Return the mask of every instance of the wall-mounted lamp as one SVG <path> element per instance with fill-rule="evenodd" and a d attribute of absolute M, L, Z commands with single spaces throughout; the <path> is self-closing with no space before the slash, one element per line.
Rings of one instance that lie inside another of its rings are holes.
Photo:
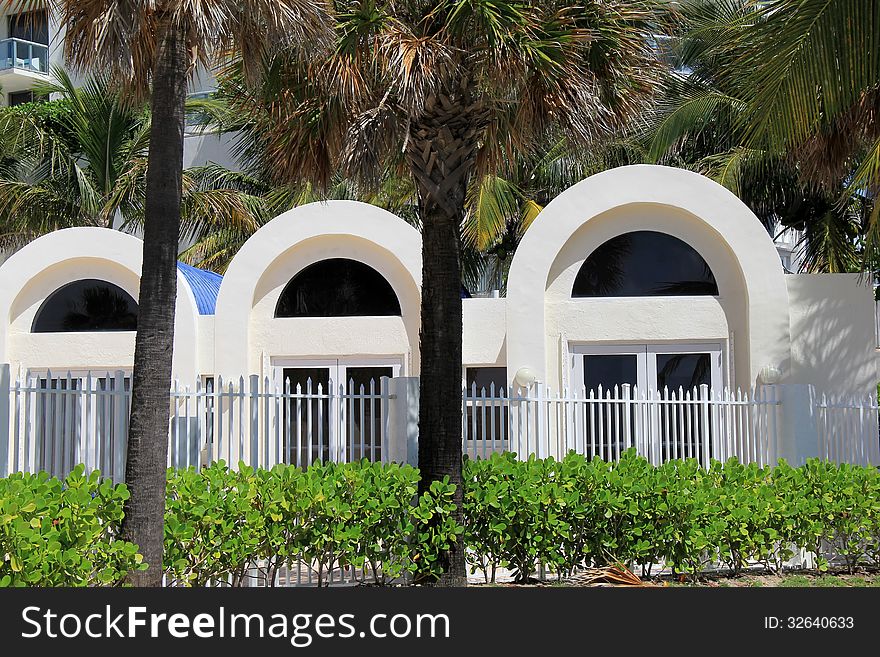
<path fill-rule="evenodd" d="M 771 385 L 778 383 L 782 376 L 780 369 L 772 365 L 764 365 L 759 372 L 759 379 L 762 384 Z"/>
<path fill-rule="evenodd" d="M 521 388 L 527 388 L 535 382 L 537 378 L 537 373 L 529 367 L 522 367 L 516 371 L 514 378 L 514 383 Z"/>

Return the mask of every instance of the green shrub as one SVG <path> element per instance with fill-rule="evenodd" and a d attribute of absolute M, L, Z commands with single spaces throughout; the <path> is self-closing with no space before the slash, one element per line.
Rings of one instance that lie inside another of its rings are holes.
<path fill-rule="evenodd" d="M 234 586 L 244 584 L 249 574 L 258 572 L 271 587 L 281 567 L 301 562 L 314 571 L 318 586 L 329 584 L 334 568 L 351 566 L 380 586 L 407 574 L 428 578 L 439 575 L 439 557 L 462 530 L 452 519 L 454 487 L 446 482 L 434 482 L 427 493 L 417 498 L 419 471 L 407 465 L 371 463 L 366 460 L 348 464 L 316 463 L 305 469 L 281 464 L 270 470 L 257 470 L 241 465 L 236 473 L 220 462 L 198 472 L 193 469 L 179 471 L 169 470 L 168 501 L 166 508 L 166 571 L 174 582 L 197 586 L 210 582 L 228 582 Z"/>
<path fill-rule="evenodd" d="M 577 493 L 574 480 L 563 477 L 561 464 L 551 458 L 518 460 L 510 453 L 492 455 L 488 460 L 465 461 L 464 513 L 467 530 L 466 541 L 473 554 L 471 561 L 473 569 L 480 568 L 494 580 L 494 572 L 498 565 L 512 568 L 521 582 L 529 578 L 537 563 L 563 569 L 569 560 L 564 549 L 571 548 L 572 527 L 570 507 Z"/>
<path fill-rule="evenodd" d="M 716 562 L 736 574 L 755 562 L 777 570 L 801 548 L 818 554 L 820 567 L 826 568 L 828 556 L 839 556 L 851 570 L 868 558 L 880 564 L 880 477 L 876 469 L 812 461 L 797 469 L 782 461 L 774 468 L 740 463 L 735 459 L 713 463 L 706 472 L 695 459 L 670 461 L 656 467 L 630 449 L 615 464 L 571 453 L 559 462 L 551 458 L 520 461 L 512 454 L 494 454 L 485 460 L 465 460 L 464 507 L 471 571 L 482 570 L 487 581 L 494 581 L 497 567 L 509 567 L 521 582 L 542 565 L 563 575 L 583 566 L 621 564 L 631 568 L 641 565 L 643 574 L 649 577 L 654 564 L 665 564 L 675 573 L 697 574 Z"/>
<path fill-rule="evenodd" d="M 800 494 L 814 501 L 804 510 L 804 524 L 811 530 L 803 536 L 804 545 L 820 556 L 820 570 L 828 566 L 823 554 L 833 557 L 842 557 L 850 573 L 867 554 L 874 553 L 878 535 L 878 517 L 880 513 L 880 474 L 876 469 L 842 464 L 837 464 L 811 459 L 801 469 L 802 474 Z"/>
<path fill-rule="evenodd" d="M 0 586 L 61 586 L 120 585 L 128 571 L 146 568 L 136 545 L 117 539 L 123 513 L 123 504 L 130 494 L 125 485 L 114 485 L 108 480 L 101 480 L 98 471 L 85 476 L 83 466 L 78 466 L 62 481 L 45 473 L 33 474 L 16 473 L 0 481 Z"/>
<path fill-rule="evenodd" d="M 242 585 L 254 576 L 273 586 L 280 568 L 300 563 L 313 570 L 319 587 L 330 583 L 337 569 L 350 567 L 359 580 L 385 586 L 408 576 L 414 583 L 435 580 L 442 572 L 444 554 L 463 533 L 471 572 L 482 570 L 486 581 L 494 581 L 498 567 L 508 568 L 523 582 L 542 567 L 561 576 L 585 566 L 621 564 L 650 576 L 655 563 L 695 576 L 714 562 L 736 573 L 756 562 L 778 570 L 798 549 L 815 553 L 823 570 L 831 559 L 840 559 L 850 570 L 869 562 L 880 566 L 880 473 L 875 469 L 810 460 L 805 466 L 760 467 L 731 460 L 703 469 L 695 460 L 669 461 L 656 467 L 630 449 L 615 464 L 570 453 L 561 459 L 518 459 L 510 452 L 464 462 L 463 500 L 464 528 L 454 520 L 456 487 L 447 481 L 433 481 L 428 491 L 418 496 L 419 471 L 407 465 L 370 463 L 316 464 L 304 469 L 282 464 L 268 471 L 242 465 L 231 471 L 222 461 L 200 470 L 169 470 L 165 519 L 165 572 L 170 584 L 193 586 L 220 584 Z M 0 585 L 116 585 L 130 569 L 145 568 L 135 546 L 117 539 L 127 490 L 79 467 L 63 482 L 45 475 L 13 475 L 0 481 Z"/>
<path fill-rule="evenodd" d="M 251 467 L 243 466 L 237 471 L 230 471 L 222 460 L 198 471 L 193 468 L 180 470 L 168 469 L 164 531 L 165 540 L 164 563 L 166 573 L 173 584 L 199 586 L 231 579 L 234 586 L 242 584 L 249 569 L 253 564 L 264 541 L 265 515 L 255 502 L 259 494 L 258 479 Z"/>

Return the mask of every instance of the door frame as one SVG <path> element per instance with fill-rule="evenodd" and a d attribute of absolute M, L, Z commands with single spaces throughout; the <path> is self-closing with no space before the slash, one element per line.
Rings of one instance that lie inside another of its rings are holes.
<path fill-rule="evenodd" d="M 656 392 L 657 370 L 657 355 L 666 354 L 709 354 L 711 361 L 709 390 L 719 390 L 723 388 L 724 376 L 724 353 L 723 344 L 719 343 L 659 343 L 647 345 L 647 369 L 648 381 L 651 382 L 652 389 Z"/>
<path fill-rule="evenodd" d="M 338 392 L 338 384 L 346 379 L 342 374 L 348 367 L 392 367 L 392 377 L 400 377 L 404 355 L 398 356 L 376 357 L 341 356 L 337 357 L 311 358 L 283 357 L 273 357 L 269 360 L 272 371 L 272 379 L 283 391 L 283 369 L 327 368 L 331 371 L 329 378 L 334 388 L 334 392 Z"/>

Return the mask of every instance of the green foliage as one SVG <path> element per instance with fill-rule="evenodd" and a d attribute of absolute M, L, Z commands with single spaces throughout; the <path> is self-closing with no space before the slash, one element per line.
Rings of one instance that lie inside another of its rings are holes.
<path fill-rule="evenodd" d="M 173 583 L 200 586 L 232 576 L 235 583 L 240 583 L 264 537 L 265 517 L 255 502 L 258 496 L 258 479 L 251 467 L 241 467 L 238 472 L 229 470 L 222 461 L 198 472 L 193 468 L 168 471 L 164 530 L 165 536 L 165 570 Z"/>
<path fill-rule="evenodd" d="M 384 585 L 408 573 L 424 579 L 434 577 L 440 572 L 440 557 L 462 530 L 452 518 L 454 486 L 446 482 L 436 482 L 420 497 L 416 496 L 419 479 L 419 471 L 407 465 L 371 463 L 366 460 L 350 464 L 316 463 L 305 469 L 280 464 L 271 470 L 256 470 L 241 465 L 236 473 L 221 461 L 197 473 L 194 469 L 179 471 L 169 470 L 168 499 L 166 510 L 166 571 L 175 582 L 198 586 L 210 581 L 241 585 L 249 573 L 258 572 L 272 586 L 280 567 L 301 562 L 314 571 L 319 586 L 329 584 L 334 568 L 353 566 L 376 584 Z"/>
<path fill-rule="evenodd" d="M 319 586 L 330 584 L 341 567 L 352 567 L 361 581 L 385 586 L 407 577 L 418 584 L 435 580 L 442 572 L 445 553 L 463 533 L 472 572 L 480 570 L 493 582 L 498 568 L 509 568 L 525 582 L 541 567 L 562 576 L 586 566 L 622 564 L 648 575 L 657 564 L 695 576 L 711 564 L 720 564 L 735 574 L 754 563 L 777 570 L 800 549 L 814 553 L 823 571 L 834 560 L 852 571 L 862 564 L 880 565 L 880 472 L 876 469 L 811 460 L 797 468 L 781 460 L 775 467 L 714 461 L 706 471 L 693 459 L 654 466 L 630 449 L 614 464 L 572 453 L 562 458 L 518 460 L 513 453 L 493 454 L 487 459 L 465 459 L 463 492 L 464 528 L 454 520 L 456 486 L 447 481 L 434 481 L 426 493 L 418 496 L 419 470 L 407 465 L 360 462 L 347 464 L 317 463 L 304 469 L 282 464 L 266 471 L 241 465 L 233 471 L 222 461 L 202 469 L 169 470 L 165 519 L 165 572 L 170 585 L 243 585 L 250 576 L 273 585 L 281 567 L 310 567 Z M 16 474 L 0 481 L 0 585 L 118 585 L 129 570 L 145 568 L 135 545 L 116 539 L 128 490 L 79 467 L 63 481 L 48 476 Z"/>
<path fill-rule="evenodd" d="M 117 539 L 119 528 L 123 515 L 123 504 L 130 494 L 124 484 L 114 485 L 96 472 L 86 475 L 81 465 L 62 481 L 45 473 L 33 474 L 16 473 L 0 481 L 0 586 L 60 586 L 119 585 L 130 570 L 146 568 L 136 545 Z"/>
<path fill-rule="evenodd" d="M 632 568 L 640 564 L 644 575 L 650 575 L 654 564 L 665 564 L 675 572 L 697 574 L 711 563 L 719 563 L 737 575 L 749 564 L 760 563 L 777 570 L 800 549 L 815 553 L 823 569 L 831 557 L 841 560 L 850 570 L 870 559 L 873 564 L 880 564 L 880 475 L 876 469 L 810 460 L 804 467 L 794 468 L 783 461 L 773 468 L 736 462 L 713 462 L 707 472 L 695 460 L 669 461 L 656 468 L 630 449 L 616 464 L 571 453 L 560 462 L 553 459 L 518 461 L 513 454 L 493 454 L 489 459 L 465 462 L 464 507 L 467 543 L 473 572 L 481 568 L 487 581 L 494 578 L 497 567 L 511 568 L 522 582 L 541 564 L 563 575 L 579 567 L 620 563 Z"/>

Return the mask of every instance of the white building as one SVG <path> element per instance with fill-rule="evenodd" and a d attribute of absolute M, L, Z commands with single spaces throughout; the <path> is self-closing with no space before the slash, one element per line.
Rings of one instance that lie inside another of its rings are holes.
<path fill-rule="evenodd" d="M 490 391 L 491 403 L 464 399 L 465 449 L 491 424 L 492 442 L 518 439 L 533 440 L 522 420 L 566 446 L 586 448 L 583 438 L 598 435 L 610 453 L 642 439 L 656 461 L 682 451 L 701 452 L 704 459 L 732 454 L 772 463 L 781 454 L 797 460 L 816 453 L 871 462 L 879 461 L 876 401 L 838 408 L 819 398 L 821 394 L 865 400 L 876 388 L 878 373 L 872 286 L 857 275 L 786 274 L 772 240 L 750 210 L 727 189 L 691 171 L 641 164 L 607 171 L 579 182 L 552 201 L 530 227 L 514 255 L 505 298 L 463 298 L 463 385 Z M 417 427 L 417 378 L 420 373 L 421 234 L 388 211 L 350 200 L 305 205 L 278 216 L 249 238 L 222 276 L 180 265 L 173 365 L 180 386 L 204 392 L 174 397 L 172 431 L 176 463 L 218 456 L 270 465 L 291 449 L 294 424 L 309 436 L 309 459 L 338 450 L 363 456 L 365 435 L 384 456 L 412 460 Z M 127 425 L 126 407 L 101 396 L 127 392 L 133 358 L 142 245 L 137 237 L 101 228 L 72 228 L 42 236 L 11 256 L 0 268 L 0 380 L 0 426 L 10 425 L 8 450 L 18 461 L 57 471 L 90 453 L 85 441 L 94 439 L 98 467 L 121 469 L 121 449 L 107 450 L 100 432 Z M 292 398 L 283 396 L 285 383 L 324 394 L 295 407 L 299 419 L 290 423 Z M 621 414 L 631 395 L 619 398 L 615 386 L 648 398 L 645 413 Z M 539 399 L 510 400 L 514 381 L 537 383 Z M 600 388 L 614 391 L 616 407 L 582 401 Z M 71 391 L 91 397 L 90 410 L 73 405 Z M 748 397 L 727 402 L 726 390 L 746 390 Z M 550 389 L 565 397 L 557 403 L 542 397 Z M 671 404 L 649 401 L 669 394 L 678 394 Z M 386 376 L 394 389 L 377 391 Z M 37 399 L 47 389 L 56 401 Z M 670 416 L 677 427 L 661 426 Z"/>
<path fill-rule="evenodd" d="M 705 384 L 717 387 L 754 387 L 762 369 L 780 370 L 782 382 L 811 384 L 828 392 L 868 394 L 878 381 L 872 289 L 856 275 L 785 274 L 773 243 L 753 214 L 729 191 L 696 173 L 642 164 L 603 172 L 572 187 L 550 203 L 528 231 L 513 259 L 506 298 L 464 299 L 464 376 L 509 385 L 518 370 L 529 367 L 538 379 L 556 388 L 630 383 L 643 389 Z M 224 277 L 181 267 L 174 372 L 185 383 L 220 374 L 280 377 L 284 369 L 322 369 L 321 379 L 346 380 L 344 368 L 370 368 L 403 376 L 419 375 L 420 233 L 399 218 L 373 206 L 348 200 L 306 205 L 282 214 L 257 232 L 237 254 Z M 85 303 L 59 291 L 78 280 L 102 281 L 136 306 L 142 246 L 138 238 L 105 229 L 85 228 L 60 231 L 41 237 L 14 254 L 0 269 L 0 360 L 19 370 L 131 369 L 134 331 L 40 328 L 41 319 L 58 304 Z"/>
<path fill-rule="evenodd" d="M 0 106 L 12 106 L 33 101 L 35 88 L 52 80 L 52 69 L 66 67 L 63 49 L 64 30 L 48 10 L 20 13 L 13 4 L 11 8 L 4 5 L 0 10 L 0 92 Z M 212 162 L 231 168 L 237 166 L 230 152 L 230 141 L 228 137 L 202 134 L 189 130 L 185 134 L 184 153 L 184 168 L 196 166 Z M 215 89 L 215 81 L 210 73 L 200 70 L 190 85 L 190 96 L 199 96 L 209 93 Z"/>

